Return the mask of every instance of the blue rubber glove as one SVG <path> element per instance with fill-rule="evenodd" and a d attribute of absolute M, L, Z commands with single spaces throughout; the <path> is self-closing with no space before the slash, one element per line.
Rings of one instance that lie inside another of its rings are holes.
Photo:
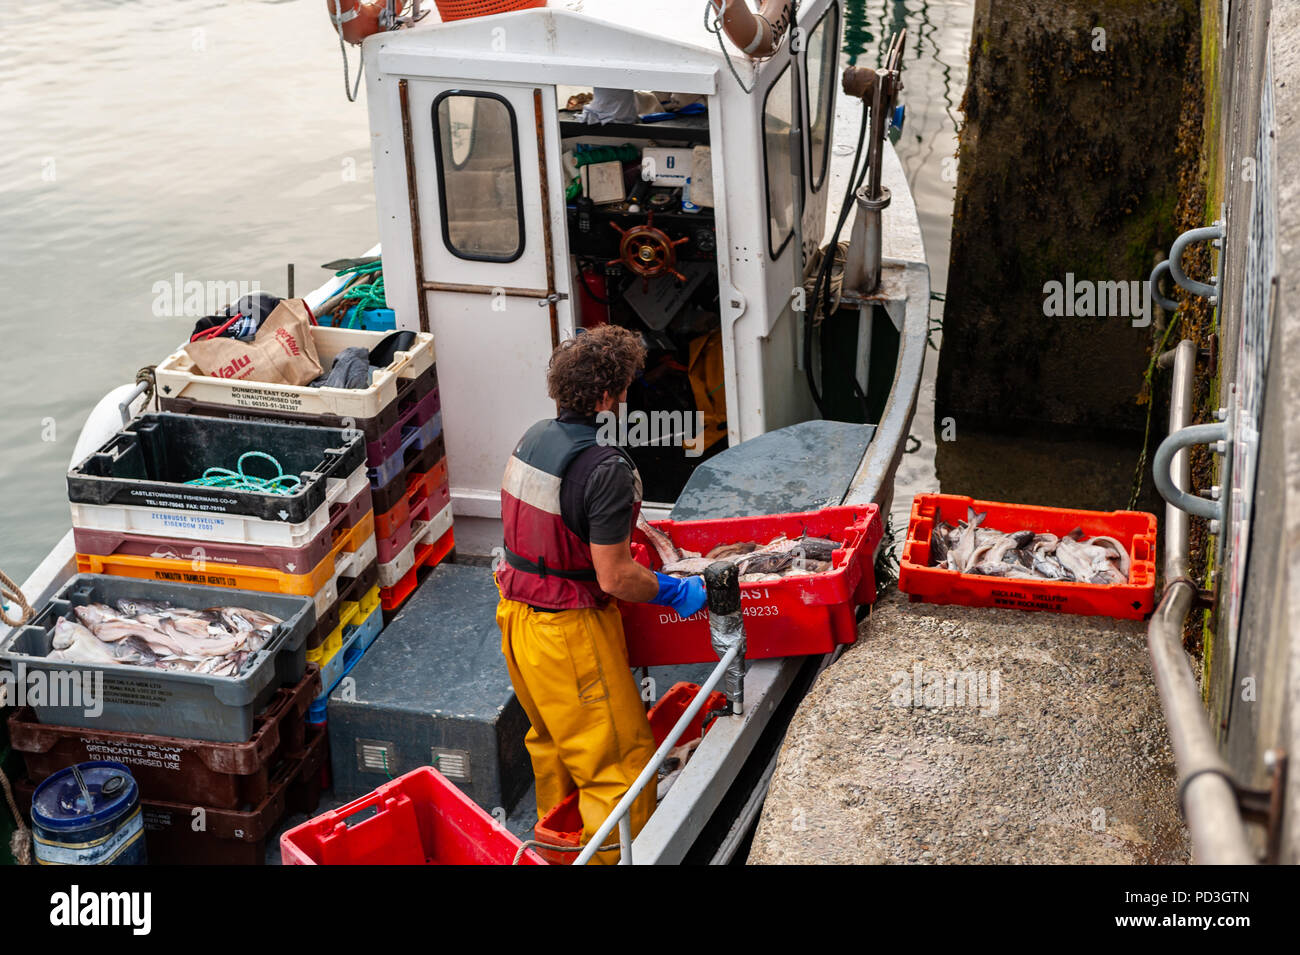
<path fill-rule="evenodd" d="M 700 611 L 708 601 L 703 578 L 699 576 L 679 578 L 656 572 L 656 576 L 659 582 L 659 592 L 648 602 L 658 605 L 671 607 L 681 618 L 685 619 Z"/>

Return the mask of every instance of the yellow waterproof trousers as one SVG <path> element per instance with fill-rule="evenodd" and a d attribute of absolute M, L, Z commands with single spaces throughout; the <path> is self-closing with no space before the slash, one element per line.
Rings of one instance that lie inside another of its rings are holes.
<path fill-rule="evenodd" d="M 656 748 L 637 685 L 630 670 L 620 614 L 613 600 L 604 610 L 582 608 L 550 613 L 537 612 L 524 603 L 502 598 L 496 616 L 502 635 L 502 648 L 515 692 L 532 725 L 525 739 L 535 773 L 538 820 L 577 787 L 585 842 L 590 840 L 650 760 Z M 656 805 L 656 789 L 653 779 L 632 807 L 629 814 L 633 836 L 645 825 Z M 616 864 L 619 854 L 616 850 L 595 855 L 593 862 Z M 617 842 L 617 827 L 604 842 Z"/>

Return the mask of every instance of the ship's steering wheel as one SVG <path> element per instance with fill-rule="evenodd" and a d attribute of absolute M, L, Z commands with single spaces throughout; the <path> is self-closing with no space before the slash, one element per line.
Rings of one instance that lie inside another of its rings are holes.
<path fill-rule="evenodd" d="M 646 223 L 625 229 L 613 222 L 608 223 L 621 234 L 619 257 L 609 261 L 609 265 L 621 264 L 643 278 L 645 287 L 649 285 L 649 279 L 668 273 L 681 282 L 687 281 L 685 275 L 676 270 L 676 247 L 688 241 L 687 235 L 674 241 L 661 230 L 653 226 L 653 210 L 648 213 Z"/>

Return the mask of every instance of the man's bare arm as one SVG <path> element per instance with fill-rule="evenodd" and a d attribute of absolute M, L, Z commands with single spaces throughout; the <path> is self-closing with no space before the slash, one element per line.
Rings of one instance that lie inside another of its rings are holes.
<path fill-rule="evenodd" d="M 653 572 L 633 559 L 630 550 L 629 541 L 625 540 L 619 543 L 609 545 L 591 544 L 590 548 L 599 585 L 603 591 L 621 600 L 632 602 L 646 602 L 655 598 L 659 590 L 659 580 Z"/>

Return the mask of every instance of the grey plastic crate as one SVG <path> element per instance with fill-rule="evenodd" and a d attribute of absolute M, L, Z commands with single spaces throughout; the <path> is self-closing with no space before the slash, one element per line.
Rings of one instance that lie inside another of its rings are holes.
<path fill-rule="evenodd" d="M 243 742 L 251 737 L 254 715 L 282 685 L 296 685 L 305 672 L 305 640 L 316 623 L 313 597 L 275 594 L 81 573 L 73 577 L 28 625 L 18 628 L 0 643 L 0 665 L 16 673 L 21 662 L 29 675 L 37 671 L 71 673 L 103 671 L 102 712 L 88 716 L 85 706 L 32 705 L 40 722 L 72 726 L 223 742 Z M 175 606 L 198 609 L 215 606 L 240 606 L 274 615 L 282 620 L 270 641 L 258 652 L 241 676 L 232 678 L 121 664 L 96 665 L 45 659 L 52 649 L 52 631 L 59 616 L 72 616 L 72 607 L 96 602 L 111 605 L 122 598 L 167 601 Z"/>

